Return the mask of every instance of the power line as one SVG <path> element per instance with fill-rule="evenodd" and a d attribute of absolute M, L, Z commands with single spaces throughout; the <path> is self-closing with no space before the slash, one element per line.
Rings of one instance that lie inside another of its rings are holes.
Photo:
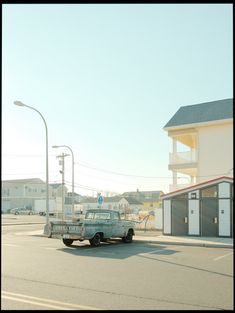
<path fill-rule="evenodd" d="M 91 166 L 85 165 L 80 162 L 75 162 L 75 164 L 79 164 L 80 166 L 96 170 L 97 171 L 106 172 L 104 173 L 109 173 L 122 176 L 134 177 L 138 178 L 157 179 L 172 179 L 172 175 L 171 177 L 167 176 L 145 176 L 139 175 L 127 174 L 111 171 L 97 168 L 93 166 Z M 231 172 L 231 170 L 225 173 L 221 173 L 210 175 L 205 175 L 195 176 L 196 178 L 211 177 L 227 175 Z M 183 178 L 187 179 L 189 177 L 187 177 L 180 176 L 176 178 Z"/>
<path fill-rule="evenodd" d="M 90 169 L 94 169 L 94 170 L 103 172 L 112 174 L 122 176 L 132 177 L 152 179 L 157 179 L 161 178 L 163 179 L 167 178 L 168 179 L 173 177 L 156 176 L 147 176 L 137 175 L 121 173 L 108 170 L 100 169 L 93 166 L 91 166 L 85 165 L 80 162 L 75 162 L 75 164 L 77 164 L 83 167 L 89 168 Z"/>
<path fill-rule="evenodd" d="M 172 179 L 172 176 L 152 176 L 138 175 L 122 173 L 109 170 L 102 169 L 92 165 L 85 165 L 88 163 L 84 162 L 74 162 L 74 164 L 83 167 L 90 169 L 97 170 L 95 171 L 103 172 L 109 174 L 121 176 L 138 178 L 151 179 Z M 230 169 L 228 172 L 224 173 L 217 174 L 211 175 L 206 175 L 194 176 L 197 178 L 210 177 L 221 176 L 230 174 L 233 170 L 234 169 Z M 10 154 L 4 156 L 10 156 L 23 157 L 27 156 L 31 157 L 41 157 L 44 155 L 18 155 Z M 4 174 L 7 175 L 25 175 L 42 174 L 42 172 L 37 172 L 39 173 L 18 174 Z M 54 156 L 56 157 L 58 155 L 51 155 L 49 156 Z M 177 177 L 180 178 L 188 178 L 186 177 Z M 52 173 L 55 172 L 57 171 L 53 171 Z"/>

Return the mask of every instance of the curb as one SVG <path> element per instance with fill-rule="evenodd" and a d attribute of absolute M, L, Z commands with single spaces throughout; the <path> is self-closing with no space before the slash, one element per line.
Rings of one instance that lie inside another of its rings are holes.
<path fill-rule="evenodd" d="M 222 248 L 226 248 L 233 249 L 233 245 L 220 243 L 214 243 L 216 244 L 208 243 L 199 243 L 181 242 L 165 241 L 142 239 L 137 239 L 137 238 L 133 240 L 135 241 L 142 242 L 144 241 L 145 242 L 161 244 L 175 245 L 188 246 L 194 246 L 205 247 Z"/>
<path fill-rule="evenodd" d="M 15 225 L 19 225 L 34 224 L 45 224 L 45 221 L 44 223 L 40 222 L 26 222 L 28 223 L 23 222 L 21 223 L 2 223 L 2 226 Z"/>
<path fill-rule="evenodd" d="M 146 242 L 159 244 L 164 245 L 164 244 L 168 245 L 172 245 L 191 246 L 205 247 L 216 248 L 224 248 L 233 249 L 233 245 L 228 244 L 228 245 L 221 243 L 214 243 L 216 244 L 208 243 L 196 243 L 182 242 L 178 242 L 166 241 L 164 242 L 159 240 L 143 239 L 139 239 L 135 239 L 134 237 L 133 242 Z M 58 237 L 53 236 L 52 239 L 60 239 L 62 238 Z M 38 236 L 47 237 L 49 236 L 42 234 Z"/>

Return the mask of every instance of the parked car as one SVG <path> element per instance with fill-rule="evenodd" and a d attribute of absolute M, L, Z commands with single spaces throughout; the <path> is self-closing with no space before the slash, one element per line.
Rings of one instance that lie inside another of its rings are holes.
<path fill-rule="evenodd" d="M 46 216 L 46 212 L 44 211 L 40 211 L 39 214 L 41 216 Z M 49 212 L 49 216 L 55 216 L 55 213 L 53 212 Z"/>
<path fill-rule="evenodd" d="M 20 208 L 14 208 L 10 210 L 10 213 L 17 215 L 19 214 L 23 214 L 32 215 L 33 213 L 32 209 L 27 208 L 23 207 L 18 207 Z"/>

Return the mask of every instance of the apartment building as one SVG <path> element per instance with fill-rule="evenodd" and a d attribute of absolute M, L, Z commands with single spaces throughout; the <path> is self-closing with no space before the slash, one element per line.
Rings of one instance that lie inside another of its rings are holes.
<path fill-rule="evenodd" d="M 7 212 L 11 209 L 17 207 L 28 207 L 34 210 L 35 206 L 35 201 L 42 200 L 46 198 L 46 183 L 38 178 L 29 178 L 27 179 L 6 180 L 2 181 L 1 192 L 1 206 L 2 212 Z M 62 191 L 62 184 L 49 184 L 49 200 L 61 197 Z M 64 187 L 65 196 L 67 194 L 67 187 Z"/>
<path fill-rule="evenodd" d="M 167 123 L 163 129 L 165 130 L 172 141 L 172 152 L 170 152 L 168 169 L 172 171 L 173 181 L 169 188 L 170 192 L 194 184 L 209 180 L 218 177 L 225 176 L 229 176 L 233 177 L 233 99 L 223 99 L 209 102 L 180 107 L 179 109 Z"/>

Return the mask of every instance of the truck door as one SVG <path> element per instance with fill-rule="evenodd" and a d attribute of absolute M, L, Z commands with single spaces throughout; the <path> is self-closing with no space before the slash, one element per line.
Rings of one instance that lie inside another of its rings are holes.
<path fill-rule="evenodd" d="M 123 224 L 120 220 L 120 216 L 119 212 L 112 212 L 112 236 L 115 237 L 122 237 L 124 235 L 125 231 L 125 227 L 124 222 Z"/>
<path fill-rule="evenodd" d="M 108 238 L 111 237 L 112 233 L 111 213 L 109 212 L 96 212 L 95 215 L 94 219 L 96 220 L 96 224 L 94 224 L 95 230 L 94 228 L 94 233 L 99 232 L 103 232 L 104 236 L 104 238 Z"/>

